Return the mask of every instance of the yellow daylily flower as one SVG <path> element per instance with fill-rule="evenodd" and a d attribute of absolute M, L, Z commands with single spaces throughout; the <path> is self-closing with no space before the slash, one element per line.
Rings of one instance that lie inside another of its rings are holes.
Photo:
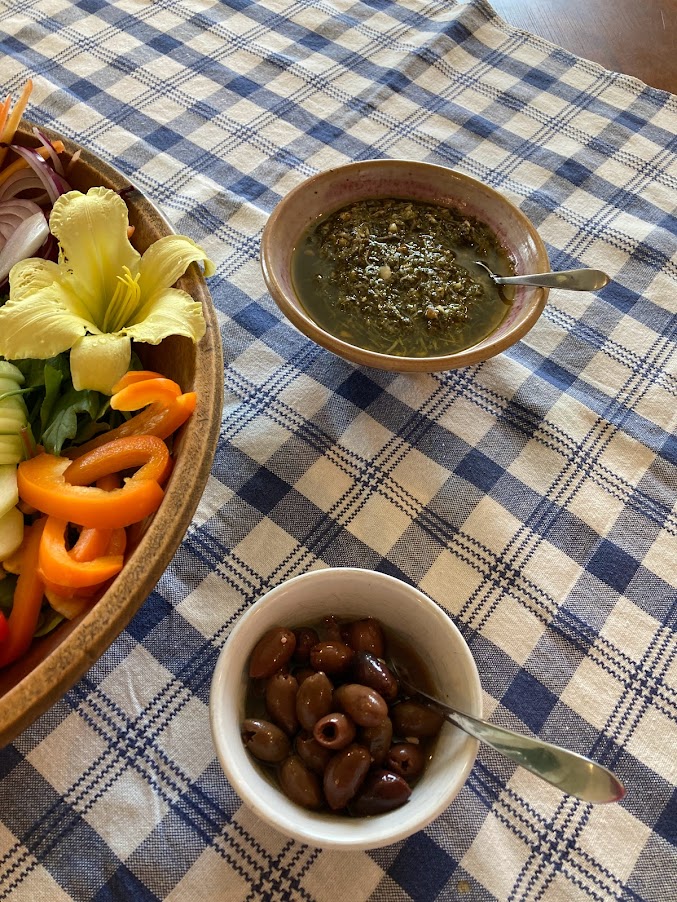
<path fill-rule="evenodd" d="M 72 380 L 76 389 L 91 389 L 110 394 L 113 385 L 129 369 L 132 340 L 156 345 L 169 335 L 183 335 L 198 342 L 206 330 L 201 305 L 185 292 L 172 287 L 192 262 L 203 262 L 205 276 L 213 275 L 215 268 L 202 249 L 188 237 L 169 235 L 156 240 L 141 257 L 127 239 L 128 213 L 124 200 L 112 190 L 96 186 L 85 194 L 73 190 L 56 199 L 50 218 L 50 230 L 61 246 L 58 263 L 32 257 L 16 264 L 10 272 L 10 298 L 0 309 L 0 355 L 9 360 L 31 358 L 46 359 L 69 349 Z"/>

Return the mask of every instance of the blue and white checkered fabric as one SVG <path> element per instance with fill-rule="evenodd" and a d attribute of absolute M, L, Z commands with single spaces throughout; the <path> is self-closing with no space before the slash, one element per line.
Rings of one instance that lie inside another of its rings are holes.
<path fill-rule="evenodd" d="M 36 80 L 29 117 L 56 129 L 131 175 L 182 232 L 201 242 L 219 266 L 209 284 L 223 330 L 226 399 L 220 442 L 208 487 L 180 551 L 137 617 L 78 685 L 0 755 L 0 899 L 31 900 L 351 900 L 675 900 L 677 893 L 676 395 L 674 340 L 677 308 L 677 99 L 509 27 L 481 0 L 463 5 L 441 0 L 14 0 L 0 5 L 1 92 L 17 94 L 29 73 Z M 595 807 L 565 796 L 484 748 L 457 801 L 423 833 L 376 852 L 339 853 L 300 846 L 265 825 L 235 797 L 218 767 L 209 736 L 207 701 L 212 668 L 233 623 L 267 589 L 310 568 L 343 564 L 385 571 L 419 586 L 454 618 L 471 648 L 483 679 L 485 714 L 494 721 L 567 745 L 613 768 L 629 787 L 622 804 Z M 454 167 L 489 183 L 517 203 L 540 229 L 555 269 L 589 265 L 607 270 L 614 281 L 597 295 L 554 292 L 539 322 L 520 344 L 487 363 L 440 375 L 395 375 L 354 367 L 315 346 L 283 321 L 265 290 L 257 256 L 261 230 L 276 201 L 305 177 L 336 164 L 379 156 L 418 159 Z"/>

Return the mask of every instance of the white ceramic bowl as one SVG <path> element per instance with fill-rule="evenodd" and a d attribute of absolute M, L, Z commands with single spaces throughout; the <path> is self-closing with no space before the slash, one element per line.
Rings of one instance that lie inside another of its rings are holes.
<path fill-rule="evenodd" d="M 503 351 L 524 336 L 541 316 L 549 289 L 519 286 L 505 319 L 492 333 L 468 349 L 447 355 L 426 357 L 402 357 L 365 350 L 340 339 L 320 327 L 306 312 L 292 284 L 291 263 L 293 252 L 304 232 L 317 218 L 354 202 L 372 198 L 392 197 L 455 207 L 490 226 L 511 258 L 517 274 L 539 273 L 550 269 L 546 248 L 534 226 L 522 212 L 504 196 L 482 182 L 449 168 L 416 161 L 382 159 L 356 162 L 318 173 L 292 189 L 275 207 L 264 228 L 261 244 L 261 263 L 268 290 L 281 310 L 294 326 L 321 346 L 357 364 L 396 372 L 419 371 L 428 372 L 449 370 L 478 363 Z"/>
<path fill-rule="evenodd" d="M 341 619 L 377 618 L 387 630 L 414 648 L 425 661 L 437 695 L 471 714 L 481 716 L 481 686 L 475 663 L 464 639 L 445 612 L 418 590 L 388 575 L 358 568 L 339 568 L 314 571 L 289 580 L 268 592 L 245 613 L 233 629 L 219 657 L 212 680 L 210 703 L 211 730 L 216 752 L 231 786 L 251 809 L 284 834 L 319 848 L 366 849 L 387 845 L 419 831 L 448 807 L 463 785 L 474 763 L 478 742 L 445 722 L 429 765 L 404 806 L 392 812 L 364 818 L 308 811 L 293 803 L 265 776 L 244 748 L 239 731 L 244 714 L 248 659 L 258 639 L 269 629 L 278 625 L 295 626 L 312 624 L 333 613 Z"/>

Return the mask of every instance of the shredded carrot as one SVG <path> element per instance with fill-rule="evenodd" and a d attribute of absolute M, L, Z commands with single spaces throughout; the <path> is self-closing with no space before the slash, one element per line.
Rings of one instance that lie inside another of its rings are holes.
<path fill-rule="evenodd" d="M 42 535 L 47 518 L 42 518 L 25 530 L 21 568 L 14 594 L 13 606 L 8 620 L 9 636 L 0 648 L 0 668 L 8 665 L 25 653 L 31 644 L 38 619 L 43 597 L 44 585 L 38 570 L 38 558 Z"/>
<path fill-rule="evenodd" d="M 5 100 L 0 107 L 0 136 L 2 135 L 11 103 L 11 97 L 9 94 L 5 99 Z"/>
<path fill-rule="evenodd" d="M 0 143 L 7 145 L 11 144 L 16 130 L 27 105 L 33 86 L 33 81 L 29 78 L 26 83 L 19 98 L 11 112 L 7 118 L 0 136 Z M 4 161 L 7 149 L 7 146 L 0 147 L 0 167 Z"/>

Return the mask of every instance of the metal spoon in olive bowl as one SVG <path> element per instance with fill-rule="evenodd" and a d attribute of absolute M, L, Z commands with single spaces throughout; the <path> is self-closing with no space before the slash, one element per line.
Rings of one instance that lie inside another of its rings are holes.
<path fill-rule="evenodd" d="M 586 268 L 536 274 L 513 276 L 500 276 L 492 272 L 486 265 L 479 261 L 475 261 L 477 265 L 485 270 L 496 285 L 527 285 L 560 289 L 587 291 L 597 291 L 609 283 L 610 277 L 605 273 L 599 270 Z"/>
<path fill-rule="evenodd" d="M 601 803 L 615 802 L 621 800 L 625 794 L 625 788 L 617 777 L 609 770 L 586 757 L 556 745 L 503 728 L 473 716 L 461 712 L 424 692 L 409 681 L 402 667 L 393 664 L 391 667 L 402 687 L 441 712 L 448 721 L 562 791 L 588 802 Z"/>

